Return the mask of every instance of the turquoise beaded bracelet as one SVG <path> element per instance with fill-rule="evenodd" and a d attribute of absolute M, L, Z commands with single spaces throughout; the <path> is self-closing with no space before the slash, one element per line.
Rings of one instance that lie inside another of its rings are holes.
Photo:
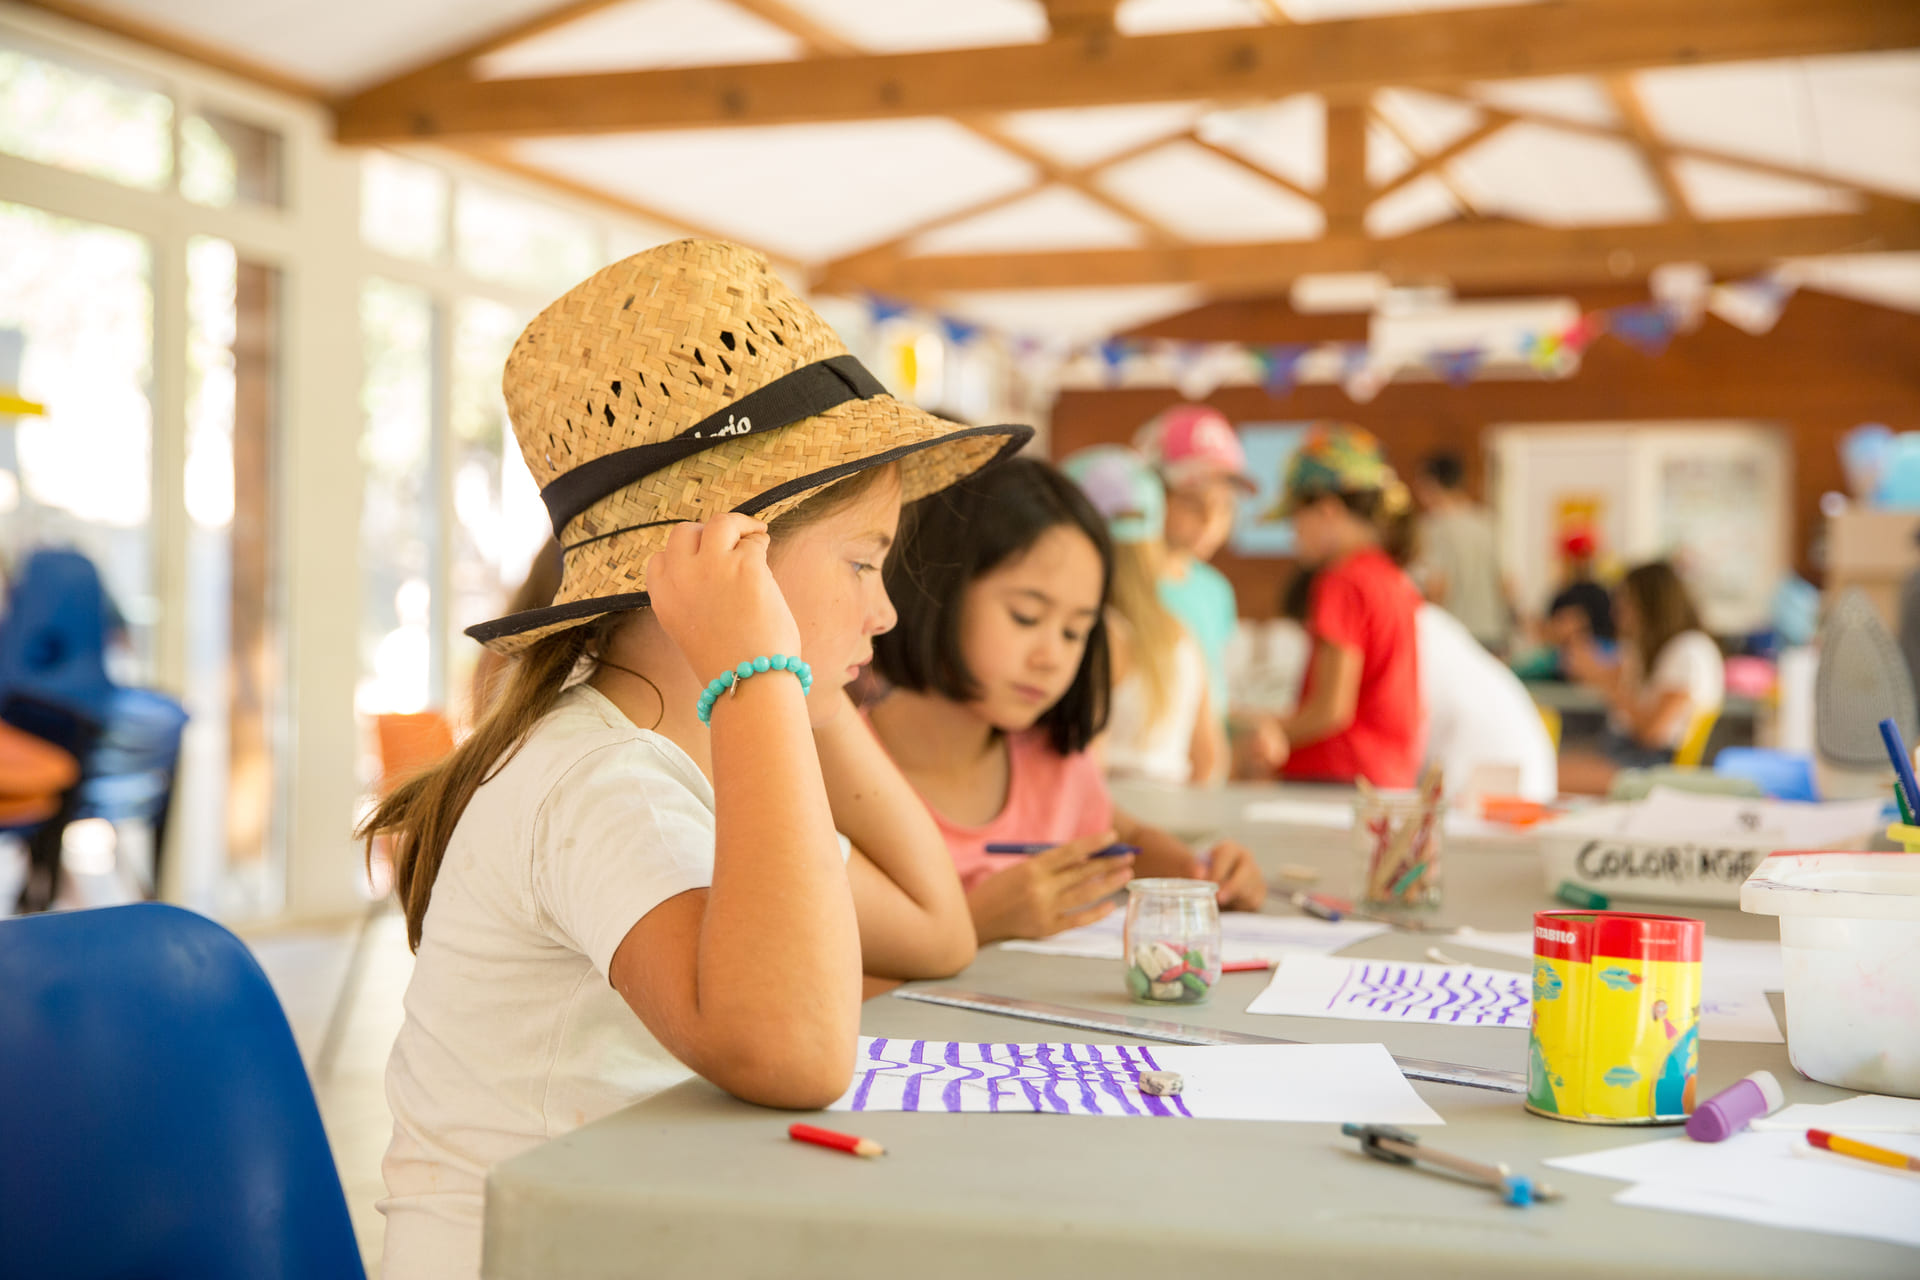
<path fill-rule="evenodd" d="M 734 668 L 724 672 L 709 683 L 698 700 L 697 711 L 702 724 L 709 724 L 713 706 L 720 697 L 749 677 L 772 670 L 787 670 L 799 678 L 804 696 L 810 693 L 813 680 L 810 666 L 799 658 L 782 655 L 770 655 L 743 661 Z"/>

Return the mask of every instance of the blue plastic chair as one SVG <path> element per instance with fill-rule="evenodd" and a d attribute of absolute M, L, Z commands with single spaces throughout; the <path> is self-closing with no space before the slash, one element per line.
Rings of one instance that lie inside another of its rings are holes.
<path fill-rule="evenodd" d="M 1812 757 L 1770 749 L 1747 747 L 1724 747 L 1715 757 L 1712 771 L 1721 776 L 1747 779 L 1758 785 L 1766 795 L 1777 799 L 1812 802 L 1819 799 Z"/>
<path fill-rule="evenodd" d="M 105 720 L 112 691 L 104 660 L 112 614 L 98 571 L 82 553 L 65 549 L 40 549 L 27 557 L 8 593 L 6 612 L 0 619 L 0 703 L 17 694 L 29 695 L 39 701 L 67 708 L 96 723 Z"/>
<path fill-rule="evenodd" d="M 0 1261 L 0 1273 L 42 1280 L 365 1280 L 342 1189 L 308 1080 L 285 1016 L 261 968 L 239 940 L 211 920 L 177 908 L 152 903 L 0 920 Z"/>

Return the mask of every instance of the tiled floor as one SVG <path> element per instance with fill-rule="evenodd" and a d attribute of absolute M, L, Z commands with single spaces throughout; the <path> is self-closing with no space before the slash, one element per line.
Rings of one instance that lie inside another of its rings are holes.
<path fill-rule="evenodd" d="M 247 941 L 275 986 L 309 1069 L 369 1276 L 377 1278 L 385 1220 L 373 1206 L 385 1192 L 379 1165 L 390 1137 L 391 1119 L 383 1091 L 386 1059 L 402 1019 L 402 999 L 412 966 L 401 915 L 385 909 L 361 925 L 249 935 Z M 364 942 L 355 973 L 354 942 L 364 926 Z"/>

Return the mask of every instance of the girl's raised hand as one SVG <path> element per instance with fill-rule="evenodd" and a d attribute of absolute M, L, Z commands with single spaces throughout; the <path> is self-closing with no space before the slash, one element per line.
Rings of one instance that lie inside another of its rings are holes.
<path fill-rule="evenodd" d="M 705 523 L 684 523 L 672 529 L 665 547 L 654 555 L 647 566 L 647 584 L 653 610 L 663 630 L 678 647 L 699 679 L 707 681 L 744 660 L 778 654 L 800 656 L 798 627 L 766 561 L 769 542 L 766 523 L 731 511 Z"/>
<path fill-rule="evenodd" d="M 1132 878 L 1133 855 L 1094 859 L 1093 854 L 1115 842 L 1113 831 L 1069 841 L 979 881 L 967 895 L 979 941 L 986 942 L 1009 938 L 1040 938 L 1099 920 L 1115 910 L 1115 904 L 1103 901 Z"/>

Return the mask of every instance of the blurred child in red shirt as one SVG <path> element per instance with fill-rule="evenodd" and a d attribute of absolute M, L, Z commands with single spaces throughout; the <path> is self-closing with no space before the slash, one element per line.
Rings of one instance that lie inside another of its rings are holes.
<path fill-rule="evenodd" d="M 1313 643 L 1298 705 L 1267 743 L 1266 761 L 1289 780 L 1345 783 L 1364 778 L 1380 788 L 1414 787 L 1424 749 L 1425 727 L 1419 688 L 1415 621 L 1421 595 L 1401 567 L 1411 552 L 1410 498 L 1371 434 L 1356 427 L 1325 425 L 1314 428 L 1288 465 L 1282 501 L 1273 514 L 1293 521 L 1300 562 L 1316 573 L 1307 604 L 1306 626 Z"/>

